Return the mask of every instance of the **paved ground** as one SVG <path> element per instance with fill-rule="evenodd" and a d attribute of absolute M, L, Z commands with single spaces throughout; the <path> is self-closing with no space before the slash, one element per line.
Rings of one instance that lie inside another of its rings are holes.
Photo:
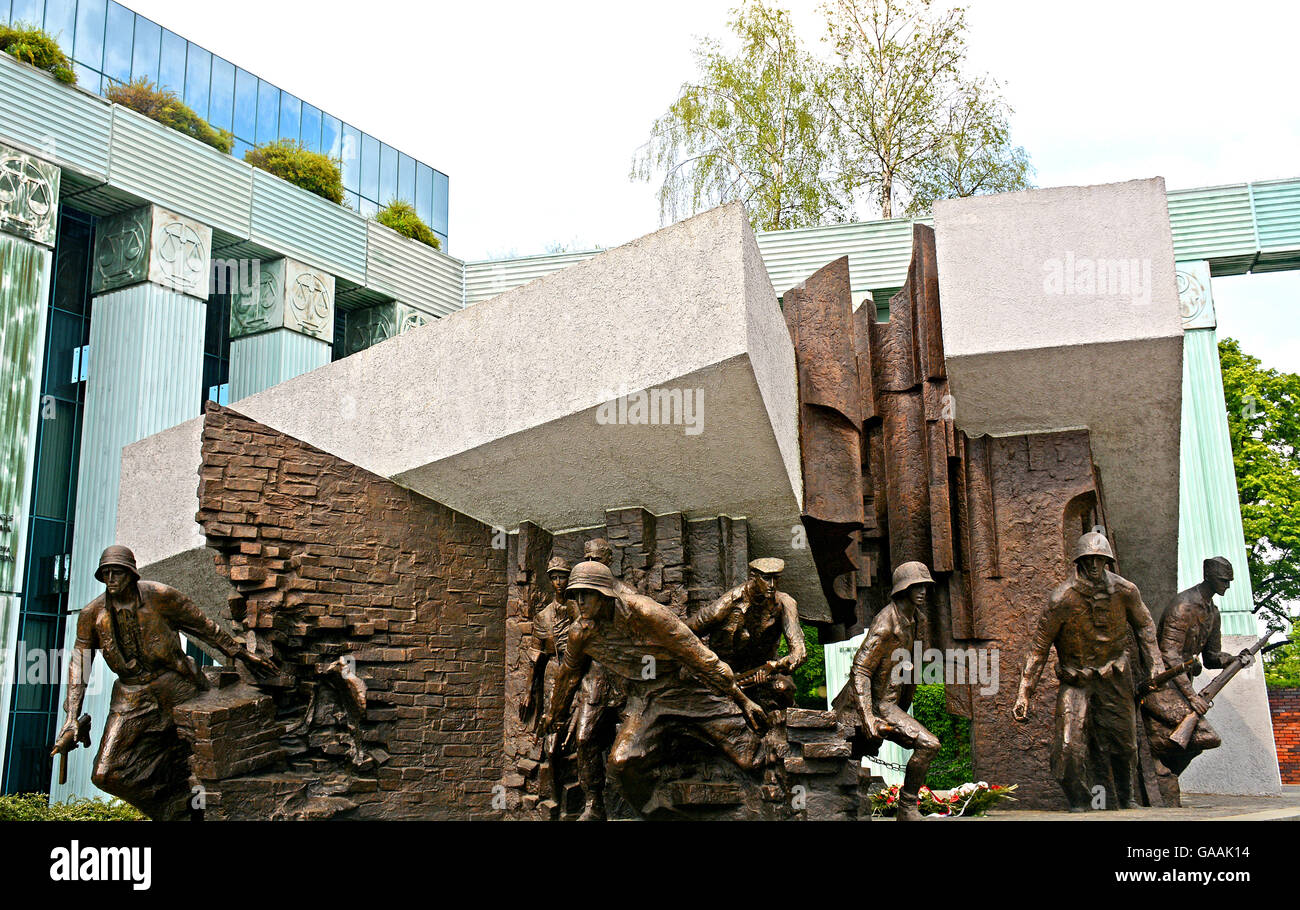
<path fill-rule="evenodd" d="M 1181 808 L 1168 808 L 1082 813 L 1057 812 L 1036 810 L 994 809 L 982 820 L 995 821 L 1156 821 L 1167 820 L 1190 821 L 1239 821 L 1300 820 L 1300 785 L 1286 785 L 1281 797 L 1235 796 L 1183 793 Z"/>

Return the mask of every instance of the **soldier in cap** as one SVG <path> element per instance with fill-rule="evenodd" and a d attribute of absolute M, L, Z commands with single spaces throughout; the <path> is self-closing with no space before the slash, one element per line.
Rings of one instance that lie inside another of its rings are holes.
<path fill-rule="evenodd" d="M 1205 668 L 1221 669 L 1233 660 L 1233 655 L 1222 650 L 1220 613 L 1213 597 L 1225 594 L 1234 578 L 1233 567 L 1226 558 L 1217 556 L 1203 560 L 1203 581 L 1177 594 L 1161 616 L 1157 632 L 1158 645 L 1166 666 L 1175 667 L 1197 656 Z M 1157 761 L 1157 781 L 1166 805 L 1180 806 L 1179 776 L 1196 756 L 1221 744 L 1220 738 L 1207 721 L 1202 718 L 1186 750 L 1168 738 L 1189 713 L 1195 711 L 1203 716 L 1209 705 L 1193 689 L 1192 680 L 1201 669 L 1193 664 L 1193 669 L 1174 677 L 1171 683 L 1148 694 L 1142 701 L 1144 719 L 1152 752 Z M 1253 656 L 1247 648 L 1239 654 L 1245 667 L 1252 663 Z"/>
<path fill-rule="evenodd" d="M 1076 546 L 1075 567 L 1069 579 L 1053 591 L 1039 622 L 1027 658 L 1013 712 L 1014 720 L 1024 723 L 1029 715 L 1029 706 L 1052 647 L 1056 647 L 1058 688 L 1051 766 L 1053 776 L 1060 782 L 1072 811 L 1085 811 L 1091 806 L 1091 781 L 1113 778 L 1116 808 L 1138 807 L 1132 787 L 1137 765 L 1135 690 L 1127 649 L 1131 628 L 1152 676 L 1164 670 L 1157 643 L 1155 625 L 1135 585 L 1113 572 L 1114 556 L 1105 533 L 1099 527 L 1081 536 Z M 1110 767 L 1089 768 L 1090 754 L 1109 760 Z"/>
<path fill-rule="evenodd" d="M 549 560 L 546 572 L 553 591 L 552 598 L 533 616 L 533 635 L 537 646 L 529 651 L 531 668 L 526 700 L 520 707 L 521 717 L 528 721 L 530 714 L 534 721 L 541 718 L 542 706 L 567 643 L 568 630 L 576 614 L 576 606 L 565 595 L 570 568 L 566 560 L 557 556 Z"/>
<path fill-rule="evenodd" d="M 890 602 L 873 619 L 866 636 L 854 657 L 849 681 L 834 702 L 838 709 L 856 714 L 862 732 L 869 741 L 887 739 L 914 751 L 907 765 L 898 803 L 897 821 L 920 820 L 918 797 L 930 764 L 941 748 L 939 739 L 907 712 L 913 700 L 920 669 L 913 666 L 910 657 L 917 641 L 924 641 L 925 608 L 934 582 L 924 563 L 912 561 L 901 564 L 894 571 Z"/>
<path fill-rule="evenodd" d="M 767 723 L 762 709 L 737 686 L 731 669 L 701 642 L 672 610 L 641 594 L 621 594 L 608 567 L 598 561 L 584 561 L 573 568 L 568 589 L 578 602 L 579 617 L 570 630 L 568 647 L 555 686 L 551 711 L 542 723 L 544 730 L 562 718 L 589 662 L 620 678 L 627 693 L 627 703 L 608 761 L 625 797 L 638 812 L 645 808 L 655 787 L 655 774 L 669 730 L 686 725 L 715 744 L 741 768 L 756 769 L 762 762 L 762 735 Z"/>
<path fill-rule="evenodd" d="M 189 746 L 179 738 L 172 715 L 172 708 L 192 697 L 207 684 L 181 646 L 180 632 L 207 644 L 230 659 L 239 660 L 258 674 L 273 675 L 279 671 L 268 659 L 249 651 L 211 620 L 181 592 L 164 584 L 140 579 L 132 550 L 116 544 L 104 550 L 95 576 L 107 589 L 78 616 L 75 650 L 70 658 L 66 704 L 67 720 L 56 741 L 55 753 L 77 733 L 78 721 L 95 651 L 99 651 L 117 678 L 91 779 L 98 788 L 125 800 L 157 820 L 179 819 L 188 815 Z"/>
<path fill-rule="evenodd" d="M 780 558 L 759 558 L 749 563 L 748 580 L 703 607 L 687 620 L 688 627 L 702 638 L 706 636 L 710 648 L 732 668 L 742 686 L 768 710 L 793 705 L 794 684 L 790 673 L 806 660 L 806 648 L 795 599 L 776 589 L 785 564 Z M 779 648 L 784 634 L 789 654 L 779 657 Z"/>

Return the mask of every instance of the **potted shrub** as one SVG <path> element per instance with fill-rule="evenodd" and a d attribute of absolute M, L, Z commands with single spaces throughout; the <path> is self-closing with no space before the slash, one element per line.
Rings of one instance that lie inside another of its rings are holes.
<path fill-rule="evenodd" d="M 332 202 L 343 204 L 343 188 L 340 162 L 324 154 L 312 152 L 293 140 L 284 140 L 260 146 L 245 153 L 245 161 L 260 169 L 264 170 Z"/>
<path fill-rule="evenodd" d="M 147 79 L 142 78 L 133 82 L 110 85 L 104 93 L 108 100 L 133 110 L 225 153 L 230 153 L 233 146 L 233 135 L 230 131 L 213 128 L 208 122 L 201 118 L 173 92 L 159 88 Z"/>
<path fill-rule="evenodd" d="M 413 205 L 401 200 L 392 200 L 374 216 L 376 221 L 409 238 L 431 246 L 436 250 L 441 250 L 441 242 L 432 230 L 418 215 Z"/>
<path fill-rule="evenodd" d="M 43 30 L 16 23 L 11 26 L 0 25 L 0 49 L 21 61 L 52 74 L 56 79 L 67 84 L 76 84 L 77 78 L 71 62 L 59 47 L 56 40 Z"/>

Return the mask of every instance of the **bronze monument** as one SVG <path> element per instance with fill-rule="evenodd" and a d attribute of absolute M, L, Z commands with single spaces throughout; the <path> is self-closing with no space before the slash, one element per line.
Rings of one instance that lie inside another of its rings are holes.
<path fill-rule="evenodd" d="M 750 561 L 748 580 L 705 606 L 687 620 L 687 626 L 698 635 L 706 637 L 710 648 L 732 668 L 741 687 L 749 689 L 752 697 L 768 710 L 792 706 L 794 702 L 794 682 L 790 674 L 806 661 L 806 646 L 795 599 L 776 589 L 785 564 L 782 559 L 769 557 Z M 788 654 L 783 657 L 778 654 L 783 635 L 787 644 Z"/>
<path fill-rule="evenodd" d="M 924 641 L 925 610 L 934 581 L 925 565 L 919 562 L 906 562 L 894 571 L 890 603 L 875 616 L 864 640 L 855 655 L 849 681 L 836 701 L 841 710 L 854 711 L 871 753 L 884 739 L 913 750 L 900 791 L 897 821 L 920 820 L 918 800 L 930 764 L 940 748 L 940 741 L 908 712 L 912 702 L 920 669 L 912 664 L 909 656 L 918 642 Z"/>
<path fill-rule="evenodd" d="M 1051 769 L 1066 795 L 1071 811 L 1085 811 L 1094 805 L 1094 787 L 1104 787 L 1113 795 L 1112 808 L 1137 808 L 1140 804 L 1133 792 L 1138 758 L 1134 675 L 1128 651 L 1130 628 L 1135 635 L 1150 674 L 1157 675 L 1164 670 L 1156 639 L 1156 628 L 1136 586 L 1113 572 L 1114 554 L 1103 531 L 1095 529 L 1078 538 L 1073 575 L 1053 591 L 1037 625 L 1012 714 L 1021 724 L 1029 718 L 1030 703 L 1053 645 L 1056 649 L 1058 686 Z"/>
<path fill-rule="evenodd" d="M 95 576 L 107 589 L 78 616 L 75 650 L 69 661 L 67 718 L 51 754 L 63 755 L 79 741 L 89 744 L 80 710 L 96 650 L 118 677 L 113 688 L 111 706 L 91 778 L 97 787 L 134 805 L 155 820 L 183 819 L 189 815 L 189 747 L 178 735 L 172 709 L 208 687 L 205 679 L 182 649 L 179 632 L 199 640 L 260 674 L 276 674 L 274 663 L 248 650 L 201 612 L 183 593 L 164 584 L 140 579 L 132 551 L 122 546 L 109 546 L 103 553 Z"/>
<path fill-rule="evenodd" d="M 762 763 L 762 734 L 767 727 L 764 712 L 738 687 L 730 667 L 709 650 L 671 610 L 643 595 L 622 592 L 608 567 L 598 561 L 584 561 L 573 568 L 568 589 L 578 601 L 579 617 L 570 630 L 568 645 L 555 685 L 551 708 L 540 725 L 544 733 L 559 725 L 588 666 L 594 662 L 621 679 L 628 700 L 607 762 L 625 797 L 637 811 L 645 811 L 655 784 L 654 775 L 668 728 L 688 724 L 724 752 L 739 767 L 752 770 Z"/>

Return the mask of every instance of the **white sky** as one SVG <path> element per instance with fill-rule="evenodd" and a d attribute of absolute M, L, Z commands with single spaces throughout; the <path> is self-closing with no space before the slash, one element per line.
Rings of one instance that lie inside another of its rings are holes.
<path fill-rule="evenodd" d="M 131 8 L 450 175 L 450 254 L 468 260 L 540 253 L 552 242 L 584 247 L 617 245 L 659 227 L 654 187 L 627 179 L 633 154 L 694 69 L 691 54 L 702 34 L 724 37 L 731 0 L 476 2 L 222 0 L 219 4 L 178 5 L 174 0 L 126 0 Z M 1296 82 L 1300 4 L 1244 0 L 1158 4 L 1135 0 L 1090 0 L 1086 3 L 974 0 L 969 5 L 971 66 L 998 79 L 1014 110 L 1013 136 L 1029 152 L 1039 186 L 1083 184 L 1161 175 L 1171 189 L 1300 175 L 1300 105 Z M 1270 366 L 1300 371 L 1300 272 L 1214 281 L 1222 335 L 1233 335 Z M 788 0 L 800 35 L 815 45 L 824 29 L 814 1 Z"/>

